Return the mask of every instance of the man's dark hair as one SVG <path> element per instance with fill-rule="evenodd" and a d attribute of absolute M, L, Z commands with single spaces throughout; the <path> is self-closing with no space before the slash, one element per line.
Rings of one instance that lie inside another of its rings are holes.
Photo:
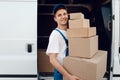
<path fill-rule="evenodd" d="M 53 14 L 55 17 L 56 12 L 61 9 L 66 9 L 67 11 L 67 9 L 64 4 L 58 4 L 54 6 L 53 10 Z"/>

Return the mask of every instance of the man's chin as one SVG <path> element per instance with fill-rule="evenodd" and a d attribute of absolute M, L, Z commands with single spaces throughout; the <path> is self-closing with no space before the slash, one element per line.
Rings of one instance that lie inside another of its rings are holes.
<path fill-rule="evenodd" d="M 63 25 L 67 25 L 67 23 L 65 21 L 64 23 L 60 23 Z"/>
<path fill-rule="evenodd" d="M 67 26 L 67 24 L 60 24 L 63 26 Z"/>

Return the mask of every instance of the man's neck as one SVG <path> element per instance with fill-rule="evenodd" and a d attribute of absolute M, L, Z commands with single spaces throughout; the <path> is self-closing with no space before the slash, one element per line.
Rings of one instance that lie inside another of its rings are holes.
<path fill-rule="evenodd" d="M 67 26 L 58 26 L 59 29 L 67 31 L 65 30 L 67 30 Z"/>

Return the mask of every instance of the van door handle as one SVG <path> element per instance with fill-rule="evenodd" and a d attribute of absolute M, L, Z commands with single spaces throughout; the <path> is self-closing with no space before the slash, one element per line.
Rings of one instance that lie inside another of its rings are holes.
<path fill-rule="evenodd" d="M 33 45 L 29 44 L 27 46 L 27 52 L 30 53 L 32 52 L 32 46 Z"/>

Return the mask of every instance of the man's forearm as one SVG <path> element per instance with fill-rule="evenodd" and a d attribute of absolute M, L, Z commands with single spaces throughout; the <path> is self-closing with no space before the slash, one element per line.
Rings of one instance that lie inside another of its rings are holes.
<path fill-rule="evenodd" d="M 70 75 L 63 66 L 63 65 L 60 64 L 55 55 L 51 55 L 50 58 L 50 62 L 60 73 L 64 76 L 69 77 Z"/>

